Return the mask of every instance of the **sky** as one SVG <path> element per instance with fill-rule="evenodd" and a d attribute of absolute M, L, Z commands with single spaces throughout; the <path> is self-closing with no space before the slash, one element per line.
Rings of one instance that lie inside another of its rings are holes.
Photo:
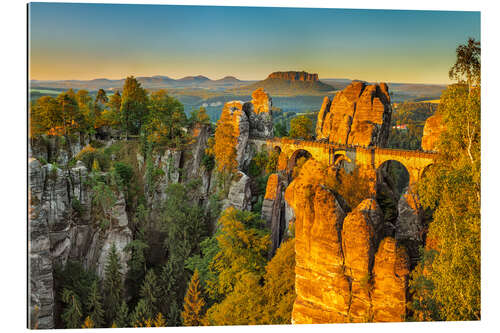
<path fill-rule="evenodd" d="M 456 59 L 455 48 L 471 37 L 480 40 L 480 12 L 439 11 L 364 10 L 332 9 L 185 6 L 151 5 L 50 3 L 30 3 L 29 11 L 30 79 L 53 80 L 70 79 L 85 80 L 98 78 L 119 79 L 130 75 L 139 76 L 165 75 L 176 79 L 191 75 L 204 75 L 214 80 L 229 75 L 245 80 L 261 80 L 274 71 L 302 70 L 319 74 L 319 78 L 343 78 L 373 81 L 449 84 L 448 71 Z"/>

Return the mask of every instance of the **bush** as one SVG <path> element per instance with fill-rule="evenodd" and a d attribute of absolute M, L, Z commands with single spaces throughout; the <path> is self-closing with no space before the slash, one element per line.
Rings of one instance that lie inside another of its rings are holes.
<path fill-rule="evenodd" d="M 118 177 L 118 183 L 122 186 L 127 186 L 130 182 L 132 179 L 134 174 L 133 169 L 131 166 L 125 163 L 121 162 L 115 162 L 113 166 L 115 172 Z"/>
<path fill-rule="evenodd" d="M 202 164 L 206 171 L 210 172 L 214 169 L 215 165 L 215 160 L 213 155 L 209 154 L 204 154 L 202 158 L 201 164 Z"/>
<path fill-rule="evenodd" d="M 80 202 L 77 198 L 72 198 L 71 204 L 72 208 L 79 216 L 83 213 L 84 209 Z"/>

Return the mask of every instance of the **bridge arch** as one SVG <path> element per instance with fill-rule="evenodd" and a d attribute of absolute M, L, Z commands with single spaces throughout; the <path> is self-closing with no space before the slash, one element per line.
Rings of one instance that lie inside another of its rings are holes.
<path fill-rule="evenodd" d="M 388 159 L 381 163 L 376 169 L 377 186 L 383 186 L 388 185 L 389 189 L 393 192 L 395 198 L 399 198 L 405 190 L 411 183 L 412 178 L 410 172 L 406 166 L 398 160 L 394 160 Z"/>
<path fill-rule="evenodd" d="M 289 172 L 293 173 L 301 158 L 310 159 L 313 155 L 308 151 L 304 149 L 296 149 L 290 156 L 288 160 L 287 169 Z"/>

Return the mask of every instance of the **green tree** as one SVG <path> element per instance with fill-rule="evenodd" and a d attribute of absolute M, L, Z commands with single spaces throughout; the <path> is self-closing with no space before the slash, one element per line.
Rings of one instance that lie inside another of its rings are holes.
<path fill-rule="evenodd" d="M 187 137 L 187 135 L 184 129 L 188 121 L 184 111 L 183 105 L 176 99 L 168 95 L 165 90 L 160 90 L 151 94 L 148 106 L 149 113 L 145 122 L 144 129 L 148 137 L 148 140 L 156 146 L 163 147 L 177 147 L 184 142 Z"/>
<path fill-rule="evenodd" d="M 121 103 L 122 99 L 120 94 L 118 90 L 112 95 L 111 95 L 106 105 L 107 108 L 103 111 L 101 115 L 101 119 L 99 125 L 102 126 L 110 126 L 116 128 L 120 126 L 120 115 Z"/>
<path fill-rule="evenodd" d="M 102 297 L 100 293 L 97 280 L 92 284 L 86 303 L 86 307 L 88 312 L 88 315 L 94 326 L 95 327 L 103 327 L 104 323 L 104 312 L 102 304 Z"/>
<path fill-rule="evenodd" d="M 111 324 L 117 317 L 122 299 L 123 295 L 122 268 L 115 244 L 113 244 L 108 254 L 107 262 L 105 267 L 104 288 L 105 300 L 104 302 L 106 311 L 105 315 L 106 315 L 107 322 Z"/>
<path fill-rule="evenodd" d="M 302 139 L 308 140 L 313 138 L 313 126 L 312 121 L 309 117 L 301 115 L 292 119 L 290 125 L 290 132 L 289 134 L 291 138 Z"/>
<path fill-rule="evenodd" d="M 466 82 L 470 92 L 473 85 L 480 84 L 480 71 L 481 67 L 480 63 L 481 51 L 480 42 L 475 40 L 474 38 L 469 38 L 467 44 L 459 45 L 456 50 L 457 59 L 456 62 L 449 71 L 449 75 L 450 79 L 454 79 L 461 83 Z"/>
<path fill-rule="evenodd" d="M 140 83 L 132 76 L 126 78 L 123 88 L 121 99 L 120 117 L 122 129 L 126 134 L 127 140 L 130 134 L 137 135 L 139 132 L 147 116 L 147 92 L 142 88 Z"/>
<path fill-rule="evenodd" d="M 111 222 L 112 218 L 112 208 L 117 200 L 116 196 L 111 186 L 100 180 L 96 180 L 92 188 L 92 202 L 96 208 L 100 209 L 100 213 L 106 218 L 110 229 L 112 226 Z M 94 162 L 98 160 L 95 158 Z"/>
<path fill-rule="evenodd" d="M 145 310 L 145 318 L 154 318 L 154 316 L 158 311 L 157 305 L 158 301 L 158 296 L 160 293 L 156 275 L 153 269 L 150 269 L 147 273 L 144 280 L 140 290 L 140 294 L 141 298 L 144 302 Z"/>
<path fill-rule="evenodd" d="M 418 192 L 423 206 L 434 210 L 433 219 L 429 226 L 427 240 L 435 240 L 436 245 L 432 250 L 437 252 L 431 263 L 426 265 L 428 273 L 425 277 L 433 288 L 432 293 L 427 293 L 438 304 L 440 317 L 446 320 L 480 320 L 480 270 L 481 266 L 480 253 L 480 119 L 480 89 L 475 89 L 469 92 L 466 85 L 451 85 L 443 94 L 438 112 L 442 113 L 445 129 L 440 138 L 439 150 L 440 154 L 436 163 L 430 167 L 419 184 Z"/>
<path fill-rule="evenodd" d="M 149 245 L 145 242 L 142 230 L 137 231 L 137 238 L 127 244 L 124 250 L 130 253 L 130 258 L 128 264 L 128 269 L 126 279 L 127 290 L 129 291 L 131 295 L 136 295 L 139 287 L 144 279 L 147 270 L 146 263 L 146 250 L 149 249 Z"/>
<path fill-rule="evenodd" d="M 160 307 L 167 318 L 169 325 L 173 324 L 176 325 L 180 323 L 179 314 L 189 277 L 185 267 L 186 260 L 195 253 L 199 252 L 199 244 L 203 238 L 207 236 L 207 223 L 202 209 L 198 206 L 199 194 L 197 190 L 199 182 L 190 182 L 186 184 L 172 184 L 167 187 L 166 194 L 168 199 L 164 202 L 161 229 L 166 235 L 164 242 L 164 247 L 168 254 L 168 258 L 162 272 L 162 293 L 163 295 Z"/>
<path fill-rule="evenodd" d="M 203 299 L 201 287 L 199 277 L 198 271 L 195 270 L 192 277 L 187 291 L 184 300 L 184 310 L 182 313 L 182 320 L 184 326 L 202 326 L 202 311 L 205 303 Z"/>
<path fill-rule="evenodd" d="M 79 108 L 75 93 L 71 89 L 66 92 L 59 94 L 56 100 L 59 105 L 59 109 L 61 113 L 62 121 L 62 127 L 63 133 L 66 137 L 70 134 L 78 130 L 82 130 L 84 118 Z"/>
<path fill-rule="evenodd" d="M 150 315 L 147 307 L 146 300 L 144 299 L 140 299 L 134 311 L 131 315 L 130 324 L 133 327 L 143 327 L 145 322 L 152 319 L 151 317 L 147 317 Z"/>
<path fill-rule="evenodd" d="M 123 327 L 127 327 L 129 322 L 129 316 L 127 303 L 123 300 L 120 306 L 116 315 L 116 319 L 114 320 L 114 324 L 118 327 L 122 328 Z"/>
<path fill-rule="evenodd" d="M 281 120 L 274 125 L 274 133 L 276 137 L 284 137 L 288 136 L 288 133 L 286 125 L 284 121 L 282 120 Z"/>
<path fill-rule="evenodd" d="M 68 289 L 63 289 L 62 300 L 66 305 L 64 310 L 61 316 L 65 324 L 65 328 L 80 328 L 81 326 L 82 313 L 82 309 L 80 301 L 77 295 L 73 291 Z"/>

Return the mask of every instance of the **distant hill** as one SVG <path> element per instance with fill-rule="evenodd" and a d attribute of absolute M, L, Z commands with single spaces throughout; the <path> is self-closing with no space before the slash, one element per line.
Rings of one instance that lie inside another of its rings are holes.
<path fill-rule="evenodd" d="M 213 81 L 215 82 L 218 83 L 239 83 L 244 82 L 240 80 L 233 76 L 227 76 L 221 79 Z"/>
<path fill-rule="evenodd" d="M 286 72 L 276 72 L 272 73 L 264 80 L 242 87 L 233 89 L 232 92 L 236 94 L 246 94 L 250 93 L 258 88 L 263 88 L 272 96 L 284 96 L 307 95 L 322 95 L 335 90 L 335 87 L 324 83 L 320 81 L 317 74 L 311 74 L 306 72 L 288 71 Z"/>
<path fill-rule="evenodd" d="M 187 76 L 180 79 L 174 79 L 167 76 L 157 75 L 149 77 L 143 76 L 137 78 L 144 88 L 153 90 L 162 89 L 168 89 L 197 88 L 217 90 L 222 90 L 239 87 L 250 84 L 256 81 L 242 81 L 233 76 L 227 76 L 221 79 L 213 80 L 205 76 L 200 75 L 196 76 Z M 99 79 L 85 80 L 30 80 L 31 88 L 44 88 L 61 89 L 65 90 L 70 88 L 77 89 L 85 89 L 90 91 L 94 91 L 102 88 L 107 90 L 118 89 L 122 89 L 125 79 L 115 79 L 97 78 Z"/>

